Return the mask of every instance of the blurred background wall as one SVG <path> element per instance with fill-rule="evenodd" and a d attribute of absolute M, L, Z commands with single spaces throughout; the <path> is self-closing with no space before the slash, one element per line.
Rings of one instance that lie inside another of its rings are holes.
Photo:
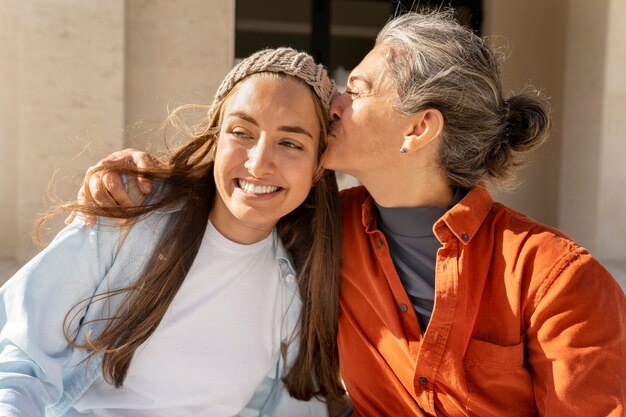
<path fill-rule="evenodd" d="M 207 102 L 234 61 L 261 47 L 284 45 L 311 50 L 312 41 L 326 24 L 329 37 L 322 59 L 340 82 L 373 44 L 373 38 L 392 13 L 407 1 L 369 0 L 276 0 L 259 2 L 252 0 L 0 0 L 0 253 L 0 283 L 39 249 L 29 240 L 34 218 L 50 204 L 49 184 L 60 199 L 72 199 L 87 168 L 112 151 L 130 146 L 155 150 L 164 148 L 159 125 L 171 107 L 188 102 Z M 506 58 L 503 64 L 505 91 L 516 91 L 528 84 L 538 86 L 551 98 L 555 127 L 549 141 L 521 173 L 523 185 L 513 194 L 496 193 L 496 198 L 569 234 L 592 251 L 626 287 L 626 194 L 619 191 L 626 178 L 626 79 L 622 76 L 626 63 L 626 3 L 622 0 L 524 0 L 456 1 L 460 17 L 475 25 Z M 62 226 L 61 219 L 50 225 L 52 233 Z M 424 6 L 443 3 L 419 1 Z M 315 9 L 322 3 L 326 10 Z"/>

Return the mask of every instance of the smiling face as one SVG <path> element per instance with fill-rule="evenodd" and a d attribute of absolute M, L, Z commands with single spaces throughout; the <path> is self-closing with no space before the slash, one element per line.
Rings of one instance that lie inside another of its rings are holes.
<path fill-rule="evenodd" d="M 384 47 L 376 46 L 350 74 L 346 91 L 331 102 L 330 115 L 332 122 L 329 129 L 329 145 L 324 162 L 325 168 L 346 172 L 360 179 L 361 175 L 374 173 L 381 169 L 388 169 L 395 159 L 402 144 L 403 133 L 406 128 L 406 118 L 392 106 L 398 101 L 397 91 L 387 72 Z"/>
<path fill-rule="evenodd" d="M 312 92 L 305 84 L 290 77 L 271 74 L 259 74 L 247 78 L 238 85 L 224 104 L 215 155 L 214 176 L 217 192 L 215 203 L 210 215 L 213 225 L 227 238 L 240 243 L 253 243 L 267 236 L 280 218 L 297 208 L 308 196 L 317 167 L 321 125 Z"/>

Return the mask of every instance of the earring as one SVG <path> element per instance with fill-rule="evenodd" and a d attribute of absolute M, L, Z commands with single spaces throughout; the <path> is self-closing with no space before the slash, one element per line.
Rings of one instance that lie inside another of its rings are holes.
<path fill-rule="evenodd" d="M 402 146 L 400 149 L 400 153 L 407 153 L 408 149 L 406 147 Z"/>

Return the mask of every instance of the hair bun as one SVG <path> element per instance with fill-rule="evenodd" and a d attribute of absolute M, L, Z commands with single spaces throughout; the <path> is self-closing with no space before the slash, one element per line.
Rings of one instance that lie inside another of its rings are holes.
<path fill-rule="evenodd" d="M 504 101 L 505 111 L 505 119 L 504 136 L 514 152 L 526 152 L 534 149 L 543 143 L 548 136 L 551 124 L 550 119 L 548 101 L 540 92 L 524 92 L 524 93 L 512 96 Z"/>

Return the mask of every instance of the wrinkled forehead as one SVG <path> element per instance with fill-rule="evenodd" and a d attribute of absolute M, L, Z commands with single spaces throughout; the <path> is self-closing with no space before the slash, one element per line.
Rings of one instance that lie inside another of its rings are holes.
<path fill-rule="evenodd" d="M 396 52 L 389 46 L 385 44 L 377 44 L 363 59 L 352 72 L 349 78 L 351 82 L 361 82 L 375 89 L 393 88 L 394 86 L 392 79 L 389 75 L 391 74 L 390 69 L 391 63 Z"/>

